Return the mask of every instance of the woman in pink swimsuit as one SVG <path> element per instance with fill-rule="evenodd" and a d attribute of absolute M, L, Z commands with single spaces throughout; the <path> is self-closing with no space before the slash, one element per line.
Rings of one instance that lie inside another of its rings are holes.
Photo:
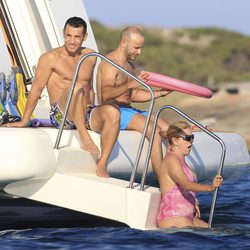
<path fill-rule="evenodd" d="M 211 192 L 221 185 L 223 180 L 221 176 L 215 176 L 211 185 L 200 184 L 196 182 L 196 175 L 185 162 L 185 156 L 190 153 L 194 138 L 191 127 L 188 123 L 182 121 L 170 125 L 168 131 L 162 131 L 161 135 L 168 140 L 169 144 L 168 152 L 167 153 L 161 164 L 160 169 L 159 181 L 162 198 L 157 217 L 157 224 L 159 228 L 178 227 L 208 227 L 208 224 L 200 219 L 200 213 L 198 203 L 195 197 L 195 192 Z"/>

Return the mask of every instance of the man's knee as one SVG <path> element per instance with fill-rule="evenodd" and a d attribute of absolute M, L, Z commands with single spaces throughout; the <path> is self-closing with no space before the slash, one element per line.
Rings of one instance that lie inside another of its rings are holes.
<path fill-rule="evenodd" d="M 155 138 L 159 138 L 160 137 L 160 133 L 161 129 L 158 125 L 155 127 L 155 132 L 154 136 Z M 148 135 L 151 136 L 153 128 L 153 122 L 150 121 L 147 132 Z"/>
<path fill-rule="evenodd" d="M 104 108 L 105 112 L 104 113 L 105 118 L 110 122 L 120 122 L 120 113 L 119 109 L 111 105 L 105 105 Z"/>
<path fill-rule="evenodd" d="M 157 126 L 163 131 L 167 131 L 169 126 L 169 123 L 166 121 L 159 118 L 158 121 Z"/>

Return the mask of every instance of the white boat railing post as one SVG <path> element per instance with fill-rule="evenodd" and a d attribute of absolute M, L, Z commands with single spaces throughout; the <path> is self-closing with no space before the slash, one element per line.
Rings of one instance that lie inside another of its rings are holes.
<path fill-rule="evenodd" d="M 152 112 L 155 100 L 154 93 L 151 87 L 145 84 L 144 82 L 128 72 L 120 66 L 101 54 L 96 52 L 92 52 L 83 56 L 79 61 L 76 66 L 76 68 L 72 81 L 67 100 L 66 105 L 61 124 L 60 125 L 59 130 L 54 147 L 56 149 L 60 148 L 59 147 L 64 125 L 68 112 L 74 89 L 78 75 L 81 63 L 87 58 L 92 56 L 99 57 L 112 65 L 122 72 L 148 89 L 151 95 L 151 99 L 150 106 L 147 117 L 143 132 L 140 143 L 138 149 L 136 158 L 133 169 L 131 175 L 129 186 L 132 189 L 139 162 L 146 135 L 147 130 Z"/>
<path fill-rule="evenodd" d="M 148 150 L 145 165 L 143 172 L 142 178 L 141 179 L 140 190 L 144 191 L 145 182 L 148 169 L 149 161 L 151 153 L 154 136 L 159 115 L 165 109 L 170 109 L 176 112 L 180 115 L 199 128 L 207 134 L 219 142 L 222 148 L 222 152 L 221 156 L 220 163 L 217 173 L 219 175 L 223 174 L 222 173 L 225 157 L 226 152 L 226 148 L 224 142 L 218 136 L 213 133 L 196 121 L 175 107 L 170 105 L 165 105 L 160 108 L 157 112 L 155 116 L 155 117 L 152 130 L 153 130 L 150 138 Z M 209 218 L 208 227 L 210 228 L 212 227 L 212 223 L 217 196 L 219 187 L 217 187 L 214 192 L 213 195 L 212 201 Z"/>

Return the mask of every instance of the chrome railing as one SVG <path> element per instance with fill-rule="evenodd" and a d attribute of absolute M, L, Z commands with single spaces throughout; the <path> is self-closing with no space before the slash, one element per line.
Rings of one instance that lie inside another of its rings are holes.
<path fill-rule="evenodd" d="M 170 105 L 165 105 L 160 108 L 156 113 L 153 125 L 152 132 L 149 142 L 148 152 L 147 153 L 145 165 L 142 175 L 140 187 L 140 190 L 144 191 L 145 182 L 148 169 L 149 162 L 152 148 L 154 137 L 158 119 L 161 112 L 165 109 L 170 109 L 176 112 L 183 117 L 203 131 L 210 136 L 219 142 L 222 148 L 222 152 L 220 162 L 217 173 L 219 175 L 223 174 L 222 173 L 224 162 L 226 152 L 226 148 L 224 142 L 216 135 L 203 126 L 187 115 L 178 109 Z M 209 223 L 208 221 L 209 229 L 210 227 L 211 229 L 214 212 L 214 210 L 217 198 L 218 190 L 219 188 L 217 187 L 214 192 L 213 196 L 212 201 L 209 218 Z"/>
<path fill-rule="evenodd" d="M 65 110 L 63 116 L 62 121 L 60 125 L 54 148 L 58 150 L 63 130 L 63 128 L 68 112 L 73 93 L 74 89 L 77 79 L 80 67 L 80 66 L 85 59 L 92 56 L 98 57 L 104 60 L 112 65 L 129 77 L 142 85 L 150 91 L 151 97 L 150 107 L 148 113 L 148 114 L 140 142 L 137 153 L 133 169 L 131 174 L 129 186 L 131 188 L 133 188 L 133 186 L 141 154 L 145 140 L 146 134 L 153 108 L 155 100 L 154 93 L 151 87 L 147 85 L 142 81 L 133 75 L 128 72 L 120 66 L 101 54 L 96 52 L 92 52 L 83 56 L 79 61 L 76 66 L 76 68 L 72 81 L 69 91 L 68 97 L 66 103 Z"/>

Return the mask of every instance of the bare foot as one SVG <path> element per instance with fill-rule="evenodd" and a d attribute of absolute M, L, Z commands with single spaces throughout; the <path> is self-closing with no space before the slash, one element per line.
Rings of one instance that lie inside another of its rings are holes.
<path fill-rule="evenodd" d="M 92 142 L 81 142 L 81 145 L 80 145 L 82 149 L 87 151 L 91 153 L 91 154 L 98 155 L 100 154 L 100 151 L 96 145 L 91 141 Z"/>
<path fill-rule="evenodd" d="M 108 178 L 109 176 L 108 172 L 107 171 L 107 167 L 106 166 L 102 166 L 98 165 L 99 163 L 97 165 L 96 174 L 97 176 L 102 177 Z"/>

